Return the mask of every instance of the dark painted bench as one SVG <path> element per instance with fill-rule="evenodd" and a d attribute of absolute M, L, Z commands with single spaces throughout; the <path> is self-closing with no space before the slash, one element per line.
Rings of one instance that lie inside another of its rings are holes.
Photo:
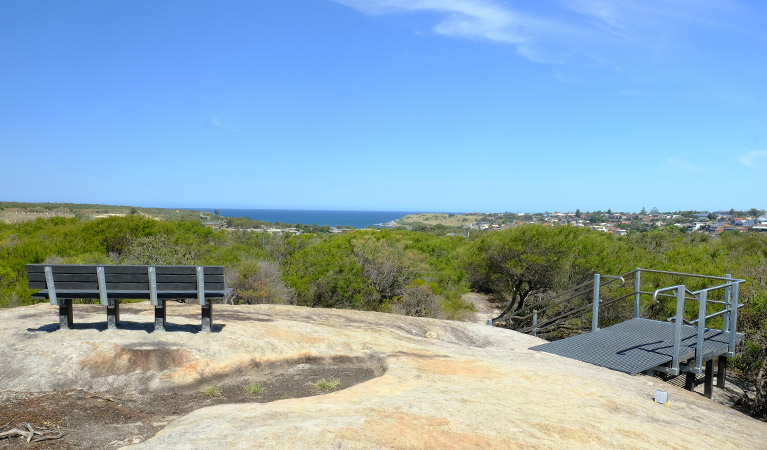
<path fill-rule="evenodd" d="M 29 289 L 42 289 L 31 297 L 49 299 L 52 305 L 59 305 L 59 324 L 61 329 L 69 329 L 73 323 L 72 299 L 100 299 L 102 305 L 107 306 L 107 329 L 116 329 L 119 325 L 119 301 L 126 299 L 148 299 L 155 308 L 155 331 L 165 331 L 167 312 L 167 299 L 197 299 L 202 308 L 202 332 L 211 332 L 212 310 L 211 300 L 227 297 L 232 290 L 225 287 L 223 266 L 201 266 L 159 265 L 153 266 L 131 265 L 27 264 L 26 269 Z"/>

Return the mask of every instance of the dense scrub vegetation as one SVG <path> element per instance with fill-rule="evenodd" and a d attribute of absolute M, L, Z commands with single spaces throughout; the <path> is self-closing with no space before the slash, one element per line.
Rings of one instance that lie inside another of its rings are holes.
<path fill-rule="evenodd" d="M 453 319 L 464 319 L 473 308 L 461 300 L 461 295 L 471 289 L 491 294 L 510 311 L 522 311 L 568 288 L 591 279 L 594 273 L 621 275 L 637 267 L 715 275 L 730 274 L 748 281 L 741 286 L 740 301 L 746 305 L 741 311 L 738 328 L 746 332 L 747 342 L 737 361 L 738 368 L 756 384 L 756 396 L 746 400 L 756 415 L 767 416 L 767 235 L 728 233 L 715 237 L 666 229 L 621 237 L 580 228 L 524 225 L 500 232 L 473 233 L 470 238 L 404 230 L 360 231 L 338 234 L 271 235 L 267 233 L 244 231 L 213 231 L 193 221 L 156 221 L 137 215 L 87 221 L 57 218 L 0 226 L 0 307 L 31 304 L 24 271 L 25 263 L 214 264 L 225 265 L 228 284 L 235 289 L 235 303 L 279 303 L 318 307 L 349 308 Z M 629 300 L 605 309 L 601 319 L 604 324 L 629 318 L 633 307 Z M 642 305 L 643 317 L 665 318 L 673 314 L 673 300 L 654 304 L 645 300 Z M 673 276 L 642 278 L 654 288 L 680 283 Z M 565 325 L 573 329 L 588 328 L 590 317 L 575 317 Z M 605 287 L 605 296 L 620 293 L 617 288 Z M 696 281 L 684 281 L 693 289 L 699 288 Z"/>

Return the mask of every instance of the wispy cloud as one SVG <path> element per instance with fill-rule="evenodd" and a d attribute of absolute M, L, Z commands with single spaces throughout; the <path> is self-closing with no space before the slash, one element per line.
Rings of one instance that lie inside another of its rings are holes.
<path fill-rule="evenodd" d="M 672 172 L 688 174 L 705 174 L 711 172 L 711 169 L 705 167 L 696 165 L 683 159 L 670 157 L 672 158 L 666 158 L 659 167 L 660 170 L 664 172 Z"/>
<path fill-rule="evenodd" d="M 237 133 L 240 131 L 238 129 L 224 122 L 220 116 L 215 115 L 211 115 L 204 123 L 205 128 L 216 128 L 227 131 Z"/>
<path fill-rule="evenodd" d="M 583 32 L 582 27 L 573 26 L 565 22 L 511 8 L 507 4 L 491 0 L 331 0 L 371 15 L 402 13 L 435 13 L 441 16 L 431 28 L 434 33 L 447 36 L 477 40 L 484 40 L 512 44 L 522 56 L 536 62 L 560 62 L 565 51 L 555 54 L 547 49 L 551 42 L 555 42 L 567 35 L 575 35 Z"/>
<path fill-rule="evenodd" d="M 742 165 L 750 168 L 761 169 L 767 169 L 767 151 L 762 150 L 760 151 L 750 151 L 740 157 L 739 160 Z"/>
<path fill-rule="evenodd" d="M 499 42 L 513 45 L 519 54 L 532 61 L 546 63 L 563 63 L 578 58 L 586 59 L 591 64 L 620 71 L 627 59 L 638 58 L 642 61 L 657 59 L 673 60 L 674 54 L 683 44 L 686 35 L 697 30 L 715 28 L 741 32 L 748 30 L 735 29 L 733 17 L 742 17 L 744 8 L 735 1 L 709 0 L 702 2 L 698 0 L 544 0 L 538 2 L 502 2 L 498 0 L 331 0 L 370 15 L 405 13 L 427 13 L 438 18 L 431 26 L 434 33 L 452 37 Z"/>

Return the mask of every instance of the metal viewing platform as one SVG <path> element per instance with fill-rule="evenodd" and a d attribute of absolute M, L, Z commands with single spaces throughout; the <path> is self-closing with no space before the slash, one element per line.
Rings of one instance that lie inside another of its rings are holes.
<path fill-rule="evenodd" d="M 696 384 L 705 383 L 705 396 L 712 397 L 715 358 L 718 366 L 718 386 L 723 388 L 727 358 L 735 356 L 736 346 L 743 341 L 744 335 L 736 331 L 738 311 L 738 287 L 745 280 L 733 278 L 728 274 L 723 277 L 635 268 L 632 272 L 617 276 L 595 274 L 593 284 L 588 282 L 519 310 L 512 315 L 508 310 L 488 323 L 509 319 L 515 321 L 517 330 L 535 335 L 560 326 L 564 323 L 590 313 L 592 318 L 592 328 L 590 332 L 535 346 L 530 349 L 571 358 L 632 375 L 642 373 L 650 374 L 661 373 L 665 379 L 686 373 L 686 388 L 692 390 Z M 599 309 L 627 298 L 634 299 L 634 314 L 632 319 L 599 329 Z M 652 295 L 652 306 L 657 306 L 662 299 L 675 298 L 675 315 L 663 321 L 640 317 L 640 298 Z M 649 281 L 656 287 L 661 279 L 676 280 L 692 279 L 686 284 L 703 288 L 692 291 L 683 283 L 648 291 L 642 290 L 643 275 L 656 277 Z M 615 297 L 609 300 L 601 299 L 600 289 L 607 286 Z M 706 322 L 721 316 L 721 329 L 706 327 Z M 628 277 L 633 277 L 633 290 L 627 293 L 621 291 Z M 586 295 L 591 295 L 591 301 L 586 304 L 572 304 Z M 704 380 L 697 380 L 696 375 L 704 373 L 705 366 Z"/>
<path fill-rule="evenodd" d="M 633 375 L 666 366 L 673 361 L 674 339 L 674 324 L 648 319 L 636 318 L 610 327 L 533 347 L 531 349 L 575 359 Z M 706 328 L 704 332 L 702 361 L 708 361 L 728 353 L 730 332 Z M 696 353 L 697 331 L 695 327 L 683 325 L 680 346 L 679 361 L 687 361 L 693 359 Z M 735 342 L 740 344 L 744 334 L 736 333 Z"/>

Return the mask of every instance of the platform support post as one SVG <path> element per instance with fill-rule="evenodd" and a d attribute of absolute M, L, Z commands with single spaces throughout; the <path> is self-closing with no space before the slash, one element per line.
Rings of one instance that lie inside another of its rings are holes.
<path fill-rule="evenodd" d="M 728 331 L 729 325 L 730 312 L 728 311 L 731 307 L 732 303 L 731 301 L 732 297 L 732 291 L 730 286 L 726 286 L 724 289 L 724 298 L 725 306 L 724 304 L 725 311 L 723 315 L 722 328 L 723 331 Z M 725 279 L 731 279 L 731 274 L 727 273 L 729 274 L 725 274 Z"/>
<path fill-rule="evenodd" d="M 713 389 L 714 367 L 714 363 L 713 359 L 706 361 L 705 366 L 704 390 L 704 394 L 707 398 L 711 399 L 713 396 Z"/>
<path fill-rule="evenodd" d="M 699 374 L 703 364 L 703 348 L 705 328 L 705 322 L 707 299 L 707 291 L 703 290 L 700 294 L 699 300 L 699 310 L 697 322 L 696 350 L 695 353 L 695 368 Z"/>
<path fill-rule="evenodd" d="M 725 388 L 726 378 L 727 357 L 724 355 L 719 355 L 717 363 L 717 387 L 721 388 Z"/>
<path fill-rule="evenodd" d="M 634 291 L 634 318 L 638 318 L 639 316 L 640 301 L 641 279 L 640 280 L 641 268 L 635 268 Z"/>
<path fill-rule="evenodd" d="M 598 329 L 598 312 L 600 300 L 599 298 L 600 294 L 600 274 L 596 273 L 594 276 L 593 301 L 592 316 L 592 332 L 597 331 Z"/>
<path fill-rule="evenodd" d="M 695 374 L 691 372 L 687 372 L 685 376 L 685 384 L 684 389 L 688 390 L 689 391 L 693 391 L 695 386 L 696 379 L 696 375 Z"/>
<path fill-rule="evenodd" d="M 732 287 L 732 291 L 731 310 L 729 324 L 729 337 L 728 356 L 733 357 L 735 354 L 735 347 L 736 329 L 739 303 L 738 293 L 739 295 L 739 284 L 735 283 Z"/>
<path fill-rule="evenodd" d="M 680 284 L 677 289 L 677 303 L 674 327 L 674 337 L 672 359 L 672 365 L 673 375 L 679 375 L 679 356 L 681 344 L 682 324 L 684 316 L 685 286 Z"/>

